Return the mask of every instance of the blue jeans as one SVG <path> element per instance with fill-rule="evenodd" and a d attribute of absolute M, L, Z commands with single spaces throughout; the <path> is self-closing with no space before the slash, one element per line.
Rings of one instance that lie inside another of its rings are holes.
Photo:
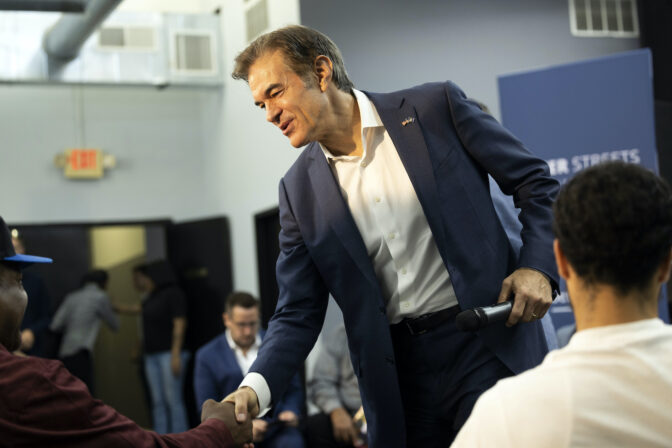
<path fill-rule="evenodd" d="M 185 374 L 189 353 L 185 351 L 181 352 L 181 370 L 178 378 L 173 375 L 171 367 L 171 353 L 167 351 L 144 355 L 145 370 L 151 397 L 151 405 L 154 429 L 158 434 L 179 433 L 188 430 L 188 424 L 183 397 L 183 387 Z"/>

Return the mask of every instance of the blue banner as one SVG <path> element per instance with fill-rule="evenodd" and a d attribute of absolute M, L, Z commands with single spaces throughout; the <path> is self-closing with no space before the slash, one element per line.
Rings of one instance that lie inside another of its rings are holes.
<path fill-rule="evenodd" d="M 638 164 L 658 173 L 658 166 L 655 137 L 652 60 L 650 50 L 643 49 L 595 59 L 498 77 L 502 121 L 528 148 L 548 162 L 552 175 L 562 183 L 581 170 L 604 161 L 615 160 Z M 551 314 L 557 328 L 573 323 L 573 316 L 564 284 L 551 309 Z M 659 310 L 661 318 L 668 322 L 669 316 L 665 288 L 662 288 Z"/>

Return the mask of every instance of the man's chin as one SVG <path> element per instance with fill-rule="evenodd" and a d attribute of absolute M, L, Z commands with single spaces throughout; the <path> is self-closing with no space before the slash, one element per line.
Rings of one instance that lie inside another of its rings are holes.
<path fill-rule="evenodd" d="M 288 138 L 291 145 L 295 148 L 301 148 L 305 146 L 311 142 L 305 140 L 307 139 L 303 138 L 299 137 L 301 136 L 290 135 Z"/>

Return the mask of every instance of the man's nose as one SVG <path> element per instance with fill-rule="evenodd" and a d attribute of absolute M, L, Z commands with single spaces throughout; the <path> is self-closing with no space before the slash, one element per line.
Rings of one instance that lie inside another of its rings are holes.
<path fill-rule="evenodd" d="M 266 109 L 266 118 L 268 122 L 276 124 L 278 123 L 281 110 L 277 107 L 273 106 L 269 104 Z"/>

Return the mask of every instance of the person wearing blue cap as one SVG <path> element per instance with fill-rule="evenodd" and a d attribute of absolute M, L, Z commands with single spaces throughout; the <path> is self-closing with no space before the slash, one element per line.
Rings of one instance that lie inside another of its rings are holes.
<path fill-rule="evenodd" d="M 144 430 L 111 407 L 92 397 L 84 383 L 68 372 L 60 361 L 11 354 L 21 345 L 20 326 L 29 299 L 22 285 L 22 270 L 34 263 L 52 263 L 49 258 L 16 253 L 11 240 L 11 235 L 4 221 L 0 216 L 0 404 L 0 446 L 79 447 L 129 446 L 138 447 L 225 447 L 241 446 L 252 439 L 252 423 L 238 424 L 233 415 L 233 405 L 208 400 L 203 406 L 202 422 L 198 427 L 184 433 L 164 435 Z"/>

